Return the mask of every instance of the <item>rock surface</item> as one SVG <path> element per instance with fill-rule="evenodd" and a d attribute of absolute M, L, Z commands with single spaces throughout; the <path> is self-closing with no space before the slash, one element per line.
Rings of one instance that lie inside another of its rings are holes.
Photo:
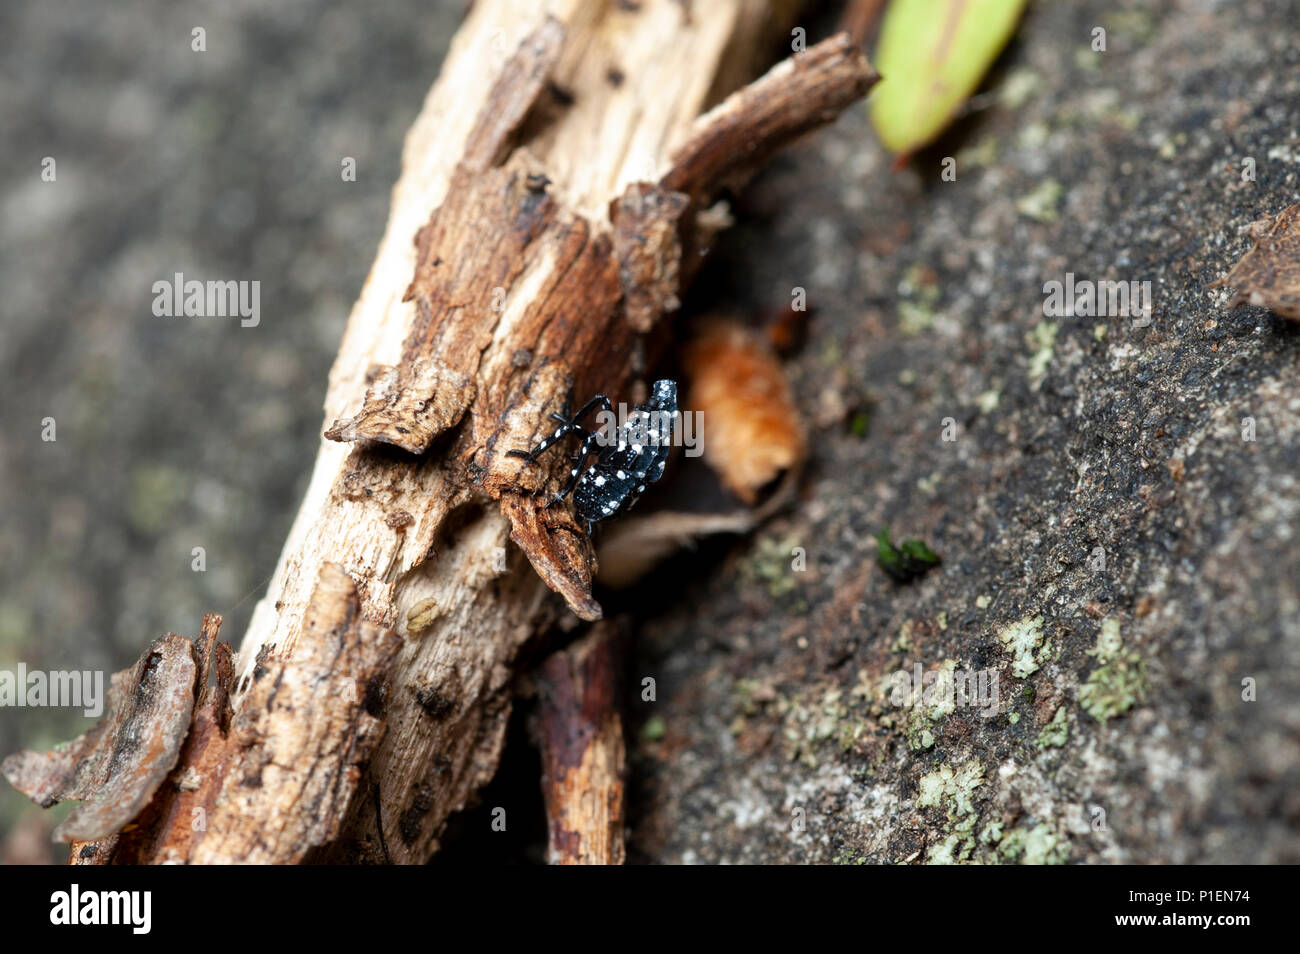
<path fill-rule="evenodd" d="M 791 368 L 800 403 L 815 423 L 812 467 L 799 506 L 732 551 L 706 582 L 687 582 L 679 605 L 644 628 L 637 676 L 656 675 L 660 702 L 640 712 L 657 718 L 634 752 L 639 784 L 633 859 L 705 862 L 1300 862 L 1300 387 L 1300 326 L 1255 308 L 1224 309 L 1229 290 L 1211 287 L 1249 247 L 1245 227 L 1300 195 L 1300 75 L 1294 3 L 1180 3 L 1035 4 L 970 115 L 947 138 L 894 174 L 860 114 L 849 117 L 758 182 L 742 206 L 715 298 L 754 311 L 787 301 L 794 285 L 806 287 L 813 314 L 811 341 Z M 1044 315 L 1044 285 L 1075 279 L 1152 282 L 1152 319 Z M 891 703 L 891 677 L 920 663 L 924 671 L 994 672 L 997 707 L 948 703 L 941 691 L 920 708 Z M 882 527 L 929 542 L 944 562 L 919 582 L 900 587 L 875 566 L 875 535 Z M 1107 53 L 1089 49 L 1094 26 L 1107 28 Z M 943 157 L 956 156 L 957 181 L 942 181 Z"/>

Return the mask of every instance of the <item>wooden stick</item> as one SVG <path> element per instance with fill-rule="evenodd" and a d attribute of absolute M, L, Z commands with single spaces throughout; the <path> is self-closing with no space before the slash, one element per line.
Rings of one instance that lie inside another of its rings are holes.
<path fill-rule="evenodd" d="M 839 23 L 839 29 L 847 33 L 856 45 L 861 46 L 869 39 L 876 26 L 885 5 L 885 0 L 849 0 L 842 13 Z"/>
<path fill-rule="evenodd" d="M 543 768 L 543 786 L 548 822 L 548 860 L 553 864 L 622 864 L 625 859 L 624 823 L 626 759 L 621 715 L 617 701 L 620 673 L 617 633 L 613 624 L 603 621 L 571 646 L 548 657 L 535 675 L 539 698 L 537 724 Z"/>

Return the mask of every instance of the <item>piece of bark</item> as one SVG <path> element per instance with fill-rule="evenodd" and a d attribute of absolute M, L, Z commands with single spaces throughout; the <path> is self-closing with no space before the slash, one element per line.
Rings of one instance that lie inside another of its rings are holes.
<path fill-rule="evenodd" d="M 192 653 L 198 665 L 195 683 L 199 696 L 175 767 L 150 803 L 124 831 L 93 841 L 73 843 L 70 863 L 79 865 L 173 863 L 188 859 L 193 842 L 200 837 L 229 760 L 225 744 L 231 716 L 229 695 L 233 682 L 233 653 L 228 644 L 218 641 L 222 617 L 211 613 L 205 616 Z M 216 679 L 209 684 L 212 673 Z"/>
<path fill-rule="evenodd" d="M 469 435 L 451 450 L 470 459 L 479 489 L 500 499 L 516 540 L 540 574 L 582 619 L 600 618 L 589 588 L 594 567 L 575 568 L 571 543 L 556 529 L 542 534 L 519 498 L 522 465 L 505 453 L 537 443 L 540 410 L 557 411 L 577 384 L 580 393 L 618 393 L 630 378 L 628 360 L 610 368 L 608 354 L 631 356 L 636 334 L 649 332 L 663 313 L 676 307 L 682 249 L 679 232 L 693 233 L 693 258 L 703 253 L 701 233 L 680 221 L 690 203 L 704 209 L 721 189 L 738 187 L 780 145 L 832 117 L 871 86 L 875 75 L 845 36 L 821 43 L 726 100 L 698 122 L 659 186 L 634 182 L 612 206 L 613 240 L 601 224 L 564 210 L 548 191 L 549 181 L 537 160 L 522 148 L 500 168 L 485 169 L 482 161 L 464 161 L 456 168 L 448 195 L 417 235 L 417 272 L 404 297 L 418 304 L 399 369 L 384 368 L 368 391 L 361 412 L 327 429 L 325 437 L 339 441 L 379 440 L 419 454 L 473 407 Z M 540 94 L 542 83 L 509 83 L 514 71 L 538 78 L 559 58 L 563 31 L 550 18 L 523 44 L 492 95 Z M 480 118 L 467 146 L 471 156 L 500 155 L 500 146 L 474 137 L 502 134 L 499 127 Z M 553 455 L 550 490 L 564 477 L 564 459 Z M 526 115 L 527 107 L 511 104 L 484 114 Z M 627 322 L 616 320 L 620 302 Z"/>
<path fill-rule="evenodd" d="M 614 247 L 620 263 L 619 275 L 624 297 L 623 306 L 628 321 L 638 332 L 649 332 L 662 314 L 676 310 L 679 305 L 678 293 L 681 282 L 681 249 L 679 220 L 690 202 L 686 195 L 641 182 L 631 184 L 610 210 L 614 228 Z"/>
<path fill-rule="evenodd" d="M 47 753 L 23 751 L 4 759 L 0 769 L 14 787 L 46 808 L 66 799 L 82 801 L 54 831 L 55 841 L 89 840 L 109 836 L 133 820 L 148 803 L 177 762 L 192 715 L 197 667 L 189 641 L 172 633 L 155 639 L 133 667 L 112 675 L 104 715 L 94 728 L 64 746 Z"/>
<path fill-rule="evenodd" d="M 216 854 L 244 863 L 297 863 L 336 838 L 356 795 L 360 778 L 383 732 L 387 671 L 401 641 L 392 630 L 359 617 L 360 601 L 354 582 L 338 567 L 326 563 L 304 622 L 304 650 L 285 660 L 266 653 L 256 665 L 240 711 L 233 715 L 228 703 L 233 676 L 229 647 L 216 641 L 220 617 L 206 616 L 196 653 L 200 660 L 201 699 L 167 783 L 147 805 L 135 805 L 125 828 L 113 834 L 98 834 L 73 845 L 73 864 L 212 863 Z M 216 682 L 208 687 L 206 674 L 215 668 Z"/>
<path fill-rule="evenodd" d="M 543 772 L 542 784 L 548 822 L 548 861 L 552 864 L 622 864 L 625 860 L 625 788 L 626 756 L 618 693 L 620 678 L 616 627 L 603 621 L 572 645 L 549 656 L 537 670 L 534 681 L 538 695 L 536 730 L 539 738 Z"/>
<path fill-rule="evenodd" d="M 879 79 L 847 34 L 838 34 L 779 63 L 761 78 L 734 93 L 698 120 L 690 138 L 674 152 L 669 170 L 659 182 L 663 188 L 689 194 L 698 207 L 707 207 L 720 190 L 738 188 L 767 163 L 778 149 L 834 119 L 850 104 L 862 98 Z"/>
<path fill-rule="evenodd" d="M 407 142 L 388 227 L 340 348 L 324 406 L 330 429 L 268 594 L 258 605 L 241 649 L 230 736 L 240 740 L 239 757 L 220 778 L 204 832 L 186 850 L 190 862 L 341 860 L 423 862 L 435 851 L 443 826 L 495 773 L 510 711 L 513 670 L 521 647 L 558 612 L 544 579 L 583 617 L 600 614 L 590 592 L 590 541 L 575 535 L 560 506 L 539 514 L 533 494 L 556 486 L 563 455 L 525 467 L 506 451 L 530 446 L 570 393 L 626 395 L 638 372 L 634 358 L 660 329 L 656 312 L 671 305 L 670 262 L 636 261 L 641 248 L 673 249 L 661 228 L 644 243 L 615 240 L 609 204 L 662 169 L 694 205 L 678 218 L 682 282 L 694 271 L 708 236 L 712 199 L 788 138 L 833 118 L 834 110 L 860 96 L 874 77 L 862 56 L 840 40 L 813 48 L 750 93 L 700 115 L 788 21 L 784 0 L 716 0 L 705 15 L 668 2 L 613 16 L 603 0 L 573 0 L 553 7 L 561 30 L 526 0 L 479 0 L 471 8 Z M 404 637 L 388 670 L 383 737 L 338 687 L 377 677 L 383 654 L 362 648 L 386 643 L 389 630 Z M 314 592 L 334 575 L 332 563 L 355 584 L 356 607 L 344 628 L 320 625 Z M 662 276 L 633 321 L 626 314 L 624 276 Z M 313 811 L 289 795 L 304 784 L 313 794 Z M 690 142 L 685 169 L 669 161 L 677 145 Z M 627 79 L 615 87 L 606 75 L 615 62 Z M 513 536 L 537 572 L 508 543 Z M 268 699 L 268 684 L 288 687 Z M 265 705 L 289 699 L 293 710 Z"/>
<path fill-rule="evenodd" d="M 533 562 L 533 568 L 547 585 L 562 595 L 579 618 L 593 621 L 601 617 L 601 608 L 591 595 L 592 577 L 595 562 L 590 541 L 571 512 L 563 507 L 547 507 L 549 497 L 512 495 L 503 501 L 503 511 L 511 523 L 511 539 L 529 556 L 539 552 L 547 552 L 550 558 Z"/>
<path fill-rule="evenodd" d="M 1279 315 L 1294 320 L 1300 320 L 1300 204 L 1290 206 L 1274 216 L 1267 216 L 1252 223 L 1248 231 L 1253 243 L 1251 250 L 1239 260 L 1227 276 L 1215 282 L 1212 286 L 1225 285 L 1236 287 L 1236 293 L 1228 303 L 1229 309 L 1244 304 L 1265 307 Z"/>

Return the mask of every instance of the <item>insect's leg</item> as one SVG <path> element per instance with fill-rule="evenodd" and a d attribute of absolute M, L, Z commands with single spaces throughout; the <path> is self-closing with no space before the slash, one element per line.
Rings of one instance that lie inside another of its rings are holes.
<path fill-rule="evenodd" d="M 572 421 L 576 422 L 598 407 L 612 416 L 613 412 L 612 404 L 609 398 L 603 394 L 598 394 L 593 397 L 573 416 Z M 617 421 L 615 420 L 611 426 L 611 436 L 617 435 Z M 597 430 L 593 434 L 599 443 L 601 439 L 601 431 Z"/>
<path fill-rule="evenodd" d="M 597 407 L 601 407 L 604 411 L 612 411 L 612 405 L 608 397 L 603 394 L 597 394 L 592 398 L 575 414 L 569 418 L 570 422 L 576 422 Z"/>
<path fill-rule="evenodd" d="M 570 433 L 576 431 L 585 433 L 584 429 L 574 423 L 565 423 L 554 431 L 551 435 L 545 438 L 530 451 L 512 450 L 506 452 L 507 456 L 520 457 L 531 463 L 544 451 Z"/>
<path fill-rule="evenodd" d="M 612 404 L 606 395 L 598 394 L 589 401 L 575 414 L 569 414 L 569 403 L 567 399 L 561 412 L 552 412 L 548 417 L 561 423 L 575 423 L 597 406 L 612 411 Z"/>
<path fill-rule="evenodd" d="M 568 434 L 576 431 L 582 433 L 590 440 L 591 436 L 587 431 L 576 423 L 581 418 L 598 406 L 608 411 L 612 411 L 612 405 L 607 396 L 598 393 L 573 416 L 567 416 L 568 404 L 566 399 L 565 411 L 564 415 L 552 413 L 550 417 L 562 424 L 552 434 L 544 439 L 530 451 L 511 450 L 506 452 L 507 456 L 520 457 L 531 463 L 548 448 Z"/>
<path fill-rule="evenodd" d="M 607 412 L 612 413 L 612 405 L 608 397 L 603 394 L 597 394 L 592 398 L 569 419 L 571 423 L 575 423 L 584 417 L 590 412 L 598 407 Z"/>
<path fill-rule="evenodd" d="M 592 453 L 599 436 L 599 432 L 593 432 L 587 434 L 575 459 L 574 466 L 571 470 L 569 479 L 563 490 L 556 494 L 551 503 L 555 503 L 567 496 L 572 492 L 582 475 L 587 458 Z"/>

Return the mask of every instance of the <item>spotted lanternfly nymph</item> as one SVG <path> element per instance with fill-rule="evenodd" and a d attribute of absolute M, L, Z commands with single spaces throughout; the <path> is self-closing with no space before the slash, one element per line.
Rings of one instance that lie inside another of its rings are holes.
<path fill-rule="evenodd" d="M 580 433 L 584 437 L 565 487 L 549 502 L 548 507 L 573 493 L 576 512 L 589 535 L 594 524 L 629 509 L 649 485 L 662 476 L 679 412 L 677 406 L 677 389 L 675 381 L 664 379 L 654 382 L 649 402 L 635 407 L 624 424 L 605 437 L 601 431 L 589 431 L 577 422 L 598 407 L 612 413 L 611 403 L 605 395 L 596 395 L 574 415 L 556 414 L 550 416 L 562 425 L 530 451 L 510 450 L 507 455 L 524 458 L 530 464 L 543 452 L 570 433 Z M 595 462 L 586 467 L 588 459 L 594 452 Z"/>

